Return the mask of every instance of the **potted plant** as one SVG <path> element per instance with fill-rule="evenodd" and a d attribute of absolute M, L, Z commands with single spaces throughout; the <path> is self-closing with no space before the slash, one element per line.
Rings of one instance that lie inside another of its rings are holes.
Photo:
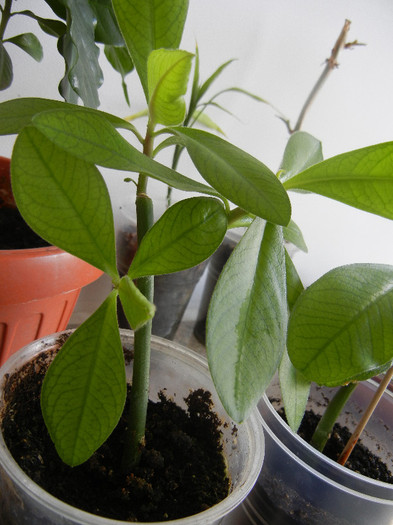
<path fill-rule="evenodd" d="M 185 394 L 178 382 L 181 377 L 186 380 L 185 390 L 194 384 L 195 357 L 186 354 L 191 364 L 185 371 L 179 366 L 184 352 L 176 347 L 166 366 L 163 343 L 158 341 L 159 350 L 150 346 L 151 319 L 155 313 L 152 298 L 153 275 L 175 272 L 196 265 L 211 255 L 221 242 L 229 224 L 235 224 L 238 214 L 231 211 L 228 200 L 274 222 L 286 224 L 290 216 L 289 199 L 280 182 L 262 163 L 218 137 L 202 131 L 179 126 L 184 118 L 183 97 L 193 57 L 190 53 L 177 49 L 188 6 L 185 1 L 159 3 L 150 10 L 148 5 L 121 1 L 113 2 L 118 21 L 144 89 L 149 108 L 149 116 L 146 135 L 142 136 L 133 125 L 120 118 L 91 109 L 60 102 L 32 99 L 13 100 L 1 105 L 2 133 L 19 133 L 12 158 L 12 181 L 15 198 L 26 221 L 41 235 L 108 274 L 113 282 L 113 290 L 97 311 L 65 341 L 46 374 L 41 395 L 42 411 L 62 464 L 67 464 L 72 472 L 91 458 L 96 461 L 95 453 L 113 432 L 119 421 L 127 399 L 129 404 L 123 469 L 129 484 L 134 479 L 133 470 L 139 466 L 147 437 L 145 430 L 148 403 L 150 363 L 158 360 L 159 376 L 169 375 L 167 383 L 159 386 L 181 399 Z M 138 173 L 136 206 L 138 226 L 138 249 L 126 275 L 120 278 L 117 267 L 112 209 L 108 192 L 96 164 Z M 225 439 L 229 447 L 245 453 L 232 454 L 235 464 L 243 454 L 249 465 L 254 453 L 247 443 L 254 441 L 257 432 L 257 463 L 252 469 L 248 481 L 228 462 L 235 494 L 245 498 L 261 466 L 263 438 L 255 410 L 250 420 L 237 430 L 228 419 L 223 423 L 230 431 Z M 2 508 L 6 518 L 16 520 L 47 519 L 49 523 L 57 521 L 64 508 L 57 512 L 54 498 L 49 496 L 49 511 L 36 510 L 37 502 L 29 503 L 37 486 L 25 496 L 21 496 L 21 486 L 30 484 L 25 477 L 12 481 L 6 476 L 1 481 L 23 502 L 19 506 L 6 501 L 7 490 L 2 490 Z M 204 150 L 202 171 L 209 185 L 197 182 L 153 160 L 153 151 L 175 144 L 187 147 L 194 159 L 200 157 L 199 151 Z M 203 195 L 186 199 L 171 206 L 156 223 L 152 224 L 152 202 L 147 194 L 147 181 L 150 176 L 178 189 Z M 127 393 L 123 345 L 117 322 L 116 309 L 118 296 L 134 333 L 132 368 L 132 389 Z M 60 414 L 53 405 L 61 382 L 69 393 L 83 394 L 74 398 L 82 411 L 77 414 L 70 398 L 66 404 L 72 410 L 55 422 L 52 417 Z M 45 136 L 35 123 L 48 117 L 60 120 L 71 141 Z M 220 519 L 237 504 L 230 496 L 223 500 L 224 511 L 212 508 L 183 522 L 195 523 Z M 75 509 L 71 511 L 66 504 L 69 523 L 100 523 L 104 520 Z M 170 137 L 153 150 L 153 139 L 167 131 Z M 56 336 L 54 341 L 42 341 L 47 349 L 64 342 L 64 336 Z M 18 355 L 4 369 L 6 378 L 11 377 Z M 141 143 L 141 151 L 125 139 L 116 129 Z M 163 34 L 172 37 L 166 48 L 156 37 Z M 9 475 L 9 454 L 1 447 L 6 456 L 3 468 Z M 33 198 L 32 185 L 38 190 L 40 203 Z M 70 389 L 65 374 L 76 381 Z M 133 497 L 126 492 L 120 491 L 124 501 Z M 39 213 L 29 212 L 31 205 L 38 205 Z M 170 489 L 178 489 L 176 481 L 168 484 Z M 242 181 L 247 183 L 249 190 L 243 193 Z M 46 152 L 44 164 L 40 152 L 42 147 Z M 184 434 L 183 441 L 187 444 L 191 439 Z M 156 131 L 159 124 L 170 126 Z M 42 366 L 35 362 L 35 373 Z M 216 469 L 211 469 L 210 477 L 216 475 Z M 24 512 L 30 506 L 32 514 Z"/>

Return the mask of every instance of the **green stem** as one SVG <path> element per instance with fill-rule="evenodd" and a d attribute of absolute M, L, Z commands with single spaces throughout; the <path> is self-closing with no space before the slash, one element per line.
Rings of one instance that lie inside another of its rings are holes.
<path fill-rule="evenodd" d="M 123 470 L 128 471 L 139 462 L 141 452 L 145 442 L 145 431 L 149 392 L 150 360 L 151 320 L 134 333 L 134 355 L 132 385 L 129 401 L 130 401 L 126 441 L 126 445 L 123 456 Z M 140 174 L 138 179 L 136 203 L 138 245 L 142 241 L 143 237 L 153 224 L 153 206 L 152 201 L 146 194 L 148 178 L 145 174 Z M 153 302 L 154 288 L 154 276 L 138 278 L 137 284 L 138 288 L 149 301 Z M 148 125 L 144 146 L 144 154 L 151 156 L 153 146 L 151 125 Z"/>
<path fill-rule="evenodd" d="M 5 3 L 4 7 L 2 10 L 2 15 L 0 25 L 0 40 L 2 41 L 4 36 L 7 25 L 11 17 L 11 13 L 12 1 L 14 0 L 6 0 Z"/>
<path fill-rule="evenodd" d="M 335 423 L 345 404 L 353 392 L 357 385 L 357 383 L 352 383 L 341 387 L 330 401 L 315 431 L 311 441 L 312 446 L 321 452 L 323 449 L 327 441 Z"/>

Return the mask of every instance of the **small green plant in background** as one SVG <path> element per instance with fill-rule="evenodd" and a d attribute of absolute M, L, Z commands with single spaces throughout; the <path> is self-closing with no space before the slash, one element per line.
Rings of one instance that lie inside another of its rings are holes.
<path fill-rule="evenodd" d="M 292 212 L 288 191 L 314 192 L 385 217 L 393 218 L 392 186 L 393 182 L 393 143 L 381 144 L 323 160 L 320 142 L 305 132 L 294 133 L 289 140 L 278 175 L 258 160 L 216 135 L 189 126 L 198 102 L 187 115 L 185 99 L 194 54 L 178 49 L 189 4 L 183 0 L 138 1 L 112 0 L 114 15 L 145 93 L 147 105 L 147 125 L 144 135 L 130 122 L 113 115 L 67 103 L 41 99 L 16 99 L 0 104 L 0 134 L 18 134 L 12 157 L 12 184 L 18 207 L 28 224 L 45 239 L 108 273 L 114 288 L 102 305 L 68 339 L 47 373 L 42 392 L 42 413 L 61 459 L 72 466 L 82 463 L 108 438 L 120 418 L 126 399 L 126 378 L 116 310 L 118 297 L 135 335 L 135 352 L 129 416 L 129 428 L 124 469 L 128 469 L 138 460 L 144 437 L 149 380 L 151 320 L 153 314 L 153 276 L 187 269 L 208 258 L 219 247 L 229 227 L 250 224 L 223 271 L 210 305 L 207 328 L 207 349 L 210 371 L 223 404 L 231 417 L 241 423 L 263 393 L 276 370 L 280 367 L 284 396 L 298 400 L 288 412 L 295 422 L 309 382 L 320 365 L 310 368 L 297 361 L 298 348 L 311 340 L 306 331 L 312 325 L 319 337 L 325 332 L 333 348 L 341 348 L 340 336 L 354 355 L 354 334 L 363 329 L 367 317 L 370 338 L 356 337 L 357 359 L 342 359 L 350 365 L 345 376 L 328 381 L 355 381 L 387 369 L 392 361 L 392 266 L 352 266 L 336 270 L 341 279 L 333 278 L 337 294 L 343 296 L 340 316 L 319 315 L 319 308 L 307 306 L 307 300 L 326 308 L 329 303 L 328 292 L 317 283 L 304 292 L 294 266 L 285 251 L 283 227 L 289 237 L 296 229 L 290 222 Z M 119 181 L 125 172 L 138 173 L 136 201 L 138 249 L 126 275 L 120 278 L 117 268 L 114 226 L 110 196 L 97 166 L 119 170 Z M 172 205 L 157 222 L 153 224 L 153 203 L 148 194 L 150 177 L 180 191 L 198 194 Z M 155 155 L 165 147 L 185 149 L 205 182 L 200 183 L 154 160 Z M 199 86 L 197 59 L 190 98 L 205 94 Z M 319 338 L 310 354 L 310 364 L 326 345 Z M 330 354 L 321 358 L 334 377 Z M 286 352 L 288 319 L 288 353 L 297 369 L 292 365 Z M 329 273 L 318 282 L 330 282 Z M 368 286 L 351 286 L 366 281 Z M 135 137 L 141 148 L 133 147 Z M 348 301 L 352 309 L 344 310 Z"/>

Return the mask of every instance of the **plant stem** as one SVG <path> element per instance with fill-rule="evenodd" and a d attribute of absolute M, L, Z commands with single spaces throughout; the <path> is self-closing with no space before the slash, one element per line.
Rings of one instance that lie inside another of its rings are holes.
<path fill-rule="evenodd" d="M 358 383 L 351 383 L 347 385 L 340 387 L 334 396 L 330 401 L 317 427 L 311 440 L 311 445 L 321 453 L 329 437 L 335 422 L 341 411 L 356 387 Z"/>
<path fill-rule="evenodd" d="M 390 382 L 393 376 L 393 367 L 391 367 L 385 375 L 373 397 L 371 402 L 367 409 L 363 415 L 350 439 L 348 441 L 343 451 L 339 457 L 338 462 L 339 464 L 344 465 L 348 459 L 360 436 L 370 418 L 374 411 L 379 401 L 384 393 Z"/>
<path fill-rule="evenodd" d="M 151 337 L 152 322 L 148 321 L 145 325 L 134 333 L 134 355 L 132 385 L 130 396 L 126 445 L 123 456 L 123 470 L 128 471 L 139 462 L 140 456 L 145 440 L 145 430 L 149 392 Z M 136 201 L 138 245 L 154 222 L 152 200 L 146 195 L 148 176 L 140 174 L 138 180 Z M 148 276 L 137 279 L 137 287 L 149 301 L 153 302 L 154 288 L 154 276 Z M 153 148 L 152 130 L 149 122 L 144 144 L 144 154 L 151 156 Z"/>
<path fill-rule="evenodd" d="M 14 0 L 6 0 L 5 3 L 3 10 L 2 8 L 2 13 L 0 25 L 0 41 L 2 41 L 4 36 L 5 32 L 8 22 L 11 17 L 11 13 L 12 1 Z"/>
<path fill-rule="evenodd" d="M 308 110 L 318 93 L 321 89 L 331 71 L 338 66 L 337 59 L 339 52 L 343 47 L 347 47 L 346 40 L 347 34 L 349 30 L 351 21 L 345 20 L 344 25 L 336 42 L 332 50 L 330 58 L 326 60 L 326 65 L 316 84 L 314 86 L 304 104 L 295 126 L 292 130 L 286 121 L 290 134 L 300 130 L 301 127 L 306 114 Z"/>

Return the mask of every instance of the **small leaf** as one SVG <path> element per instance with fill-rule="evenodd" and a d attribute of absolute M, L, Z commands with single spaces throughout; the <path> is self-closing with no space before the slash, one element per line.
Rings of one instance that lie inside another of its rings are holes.
<path fill-rule="evenodd" d="M 321 142 L 306 132 L 299 131 L 291 135 L 284 152 L 280 173 L 280 179 L 283 183 L 304 170 L 313 165 L 323 161 L 322 147 Z"/>
<path fill-rule="evenodd" d="M 6 41 L 12 43 L 24 51 L 37 61 L 40 62 L 43 57 L 43 50 L 40 42 L 36 36 L 32 33 L 23 33 L 25 34 L 16 35 Z"/>
<path fill-rule="evenodd" d="M 114 69 L 120 73 L 122 80 L 122 85 L 123 91 L 127 104 L 130 105 L 130 102 L 126 83 L 125 82 L 125 78 L 134 68 L 134 66 L 127 50 L 125 47 L 120 47 L 105 45 L 104 52 L 107 59 Z"/>
<path fill-rule="evenodd" d="M 289 357 L 296 368 L 309 380 L 329 386 L 336 386 L 369 378 L 383 370 L 393 360 L 393 266 L 370 264 L 354 264 L 333 269 L 310 286 L 299 298 L 290 317 L 287 340 Z"/>
<path fill-rule="evenodd" d="M 113 0 L 113 7 L 123 36 L 140 79 L 147 101 L 148 99 L 147 62 L 151 51 L 162 48 L 175 49 L 179 46 L 188 9 L 188 0 L 151 0 L 147 2 L 143 0 L 138 0 L 131 2 L 127 0 Z"/>
<path fill-rule="evenodd" d="M 216 389 L 227 412 L 237 422 L 243 421 L 264 392 L 277 368 L 285 348 L 285 342 L 287 315 L 284 248 L 281 228 L 256 218 L 238 244 L 224 267 L 213 294 L 208 312 L 206 344 L 209 366 Z"/>
<path fill-rule="evenodd" d="M 137 330 L 141 327 L 154 316 L 155 306 L 146 299 L 146 298 L 139 290 L 128 276 L 123 276 L 120 281 L 119 288 L 119 296 L 127 319 L 132 329 Z"/>
<path fill-rule="evenodd" d="M 286 251 L 285 253 L 286 271 L 287 300 L 289 311 L 291 311 L 300 295 L 304 290 L 304 288 L 295 266 L 292 260 Z"/>
<path fill-rule="evenodd" d="M 62 22 L 58 20 L 43 18 L 38 16 L 30 10 L 24 10 L 20 12 L 20 13 L 33 19 L 37 21 L 40 27 L 43 31 L 49 35 L 59 38 L 65 34 L 67 28 L 66 25 Z"/>
<path fill-rule="evenodd" d="M 0 90 L 4 90 L 8 88 L 12 84 L 13 76 L 13 68 L 11 59 L 2 42 L 0 42 Z"/>
<path fill-rule="evenodd" d="M 113 431 L 119 420 L 123 410 L 126 396 L 126 381 L 123 351 L 117 324 L 116 306 L 117 292 L 113 291 L 97 311 L 74 332 L 64 345 L 49 368 L 44 380 L 41 395 L 41 401 L 43 416 L 51 437 L 62 460 L 70 466 L 76 466 L 84 462 L 100 447 Z"/>
<path fill-rule="evenodd" d="M 95 167 L 66 153 L 47 140 L 38 130 L 27 126 L 20 134 L 15 144 L 11 165 L 13 192 L 19 209 L 26 222 L 41 236 L 49 242 L 75 255 L 106 272 L 114 279 L 118 278 L 116 258 L 114 224 L 110 197 L 105 183 L 101 175 Z"/>
<path fill-rule="evenodd" d="M 193 162 L 198 170 L 207 182 L 224 196 L 241 208 L 253 214 L 277 224 L 287 225 L 290 219 L 291 207 L 288 196 L 282 185 L 274 174 L 263 164 L 252 156 L 214 135 L 200 130 L 185 128 L 173 128 L 172 132 L 179 138 L 179 142 L 186 147 Z"/>
<path fill-rule="evenodd" d="M 294 432 L 297 432 L 305 412 L 310 390 L 311 383 L 305 379 L 299 371 L 295 369 L 290 360 L 286 351 L 285 350 L 279 369 L 279 375 L 280 387 L 285 409 L 285 414 L 289 425 Z"/>
<path fill-rule="evenodd" d="M 182 123 L 185 117 L 186 111 L 186 105 L 183 97 L 186 92 L 191 66 L 193 55 L 185 51 L 177 50 L 160 49 L 152 51 L 148 60 L 148 79 L 149 105 L 150 115 L 153 122 L 165 125 L 177 125 Z"/>
<path fill-rule="evenodd" d="M 314 165 L 292 177 L 284 183 L 285 189 L 296 189 L 314 192 L 339 201 L 354 207 L 392 219 L 393 219 L 393 165 L 392 161 L 393 153 L 393 142 L 387 142 L 353 151 L 336 156 Z"/>
<path fill-rule="evenodd" d="M 167 274 L 183 270 L 195 266 L 209 257 L 220 245 L 225 235 L 227 228 L 227 217 L 222 204 L 217 200 L 205 197 L 196 197 L 183 200 L 170 207 L 145 235 L 131 264 L 128 274 L 132 279 L 143 276 Z"/>
<path fill-rule="evenodd" d="M 295 222 L 291 220 L 287 226 L 283 228 L 284 239 L 291 243 L 305 253 L 309 252 L 302 233 L 300 229 Z"/>
<path fill-rule="evenodd" d="M 88 162 L 110 168 L 144 173 L 171 186 L 184 191 L 200 192 L 212 195 L 217 195 L 216 191 L 203 184 L 188 178 L 173 170 L 157 162 L 140 152 L 123 138 L 103 113 L 81 108 L 80 110 L 49 111 L 36 115 L 33 120 L 34 125 L 48 138 L 61 148 L 78 157 Z"/>

